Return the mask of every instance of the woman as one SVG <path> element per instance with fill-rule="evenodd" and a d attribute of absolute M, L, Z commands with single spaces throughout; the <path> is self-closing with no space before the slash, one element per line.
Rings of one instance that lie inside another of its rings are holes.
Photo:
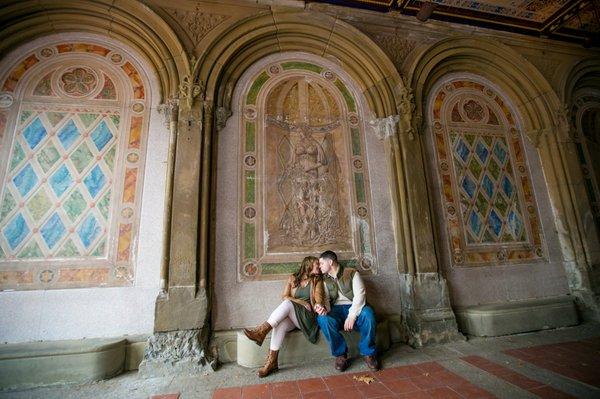
<path fill-rule="evenodd" d="M 282 297 L 284 301 L 275 309 L 267 320 L 254 329 L 244 329 L 245 335 L 260 346 L 271 329 L 273 330 L 270 345 L 270 351 L 265 364 L 258 372 L 259 377 L 265 377 L 271 373 L 278 370 L 278 353 L 287 332 L 291 331 L 296 328 L 300 329 L 308 340 L 312 343 L 316 342 L 319 334 L 316 316 L 313 310 L 315 305 L 325 306 L 325 296 L 322 278 L 320 274 L 318 258 L 310 256 L 304 258 L 298 271 L 288 277 Z"/>

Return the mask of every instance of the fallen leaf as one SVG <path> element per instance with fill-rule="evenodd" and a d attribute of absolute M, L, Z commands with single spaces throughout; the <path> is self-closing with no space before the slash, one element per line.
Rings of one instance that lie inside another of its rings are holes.
<path fill-rule="evenodd" d="M 361 376 L 354 376 L 353 379 L 364 383 L 369 384 L 375 381 L 375 379 L 374 378 L 367 375 L 363 375 Z"/>

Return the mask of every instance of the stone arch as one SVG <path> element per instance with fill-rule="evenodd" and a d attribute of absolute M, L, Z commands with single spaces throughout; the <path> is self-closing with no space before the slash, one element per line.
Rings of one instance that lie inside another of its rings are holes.
<path fill-rule="evenodd" d="M 99 38 L 63 35 L 53 35 L 36 41 L 14 51 L 1 65 L 0 76 L 3 104 L 0 114 L 3 124 L 2 169 L 1 173 L 4 210 L 2 220 L 3 272 L 11 276 L 10 269 L 17 269 L 22 275 L 35 277 L 20 282 L 4 279 L 10 288 L 22 289 L 91 287 L 98 286 L 128 286 L 133 285 L 147 137 L 152 95 L 150 79 L 136 59 L 124 48 L 110 44 Z"/>
<path fill-rule="evenodd" d="M 14 1 L 4 7 L 0 24 L 0 54 L 4 55 L 23 44 L 38 38 L 61 32 L 82 32 L 113 38 L 134 49 L 152 68 L 158 77 L 161 89 L 155 99 L 164 101 L 178 93 L 180 81 L 184 76 L 188 76 L 190 71 L 186 54 L 181 42 L 167 23 L 148 7 L 141 7 L 134 2 L 117 2 L 102 1 L 87 3 L 82 3 L 74 1 L 54 2 L 47 4 L 36 4 L 25 7 L 18 1 Z"/>
<path fill-rule="evenodd" d="M 291 51 L 303 51 L 329 59 L 340 65 L 357 84 L 375 118 L 381 118 L 400 113 L 402 107 L 411 108 L 404 83 L 389 58 L 365 35 L 348 24 L 332 17 L 304 12 L 287 12 L 265 13 L 239 21 L 224 31 L 216 41 L 210 44 L 194 68 L 195 83 L 204 90 L 205 129 L 212 130 L 212 125 L 223 126 L 222 121 L 213 121 L 213 113 L 220 117 L 230 115 L 232 93 L 236 83 L 245 70 L 258 60 L 270 54 Z M 395 136 L 390 139 L 391 155 L 390 163 L 395 175 L 392 179 L 392 204 L 396 208 L 394 215 L 399 263 L 409 268 L 415 262 L 410 222 L 403 223 L 409 216 L 406 185 L 406 179 L 402 165 L 404 161 L 398 140 Z M 211 158 L 211 138 L 208 134 L 203 141 L 201 174 L 200 181 L 210 182 Z M 200 242 L 208 242 L 207 213 L 203 213 Z M 210 196 L 207 187 L 202 195 L 200 211 L 208 213 Z M 207 253 L 203 253 L 200 247 L 201 275 L 206 275 Z M 409 130 L 411 113 L 407 111 L 400 130 Z"/>
<path fill-rule="evenodd" d="M 485 77 L 501 88 L 511 99 L 522 118 L 524 130 L 532 142 L 537 144 L 543 134 L 551 133 L 559 123 L 556 113 L 560 108 L 560 102 L 550 85 L 537 69 L 515 51 L 500 43 L 478 38 L 448 38 L 440 41 L 414 55 L 407 61 L 405 69 L 413 72 L 407 77 L 410 86 L 414 91 L 417 114 L 423 114 L 424 103 L 432 85 L 443 75 L 453 72 L 469 72 Z"/>
<path fill-rule="evenodd" d="M 576 194 L 574 200 L 584 237 L 584 248 L 589 266 L 589 271 L 581 276 L 582 285 L 590 285 L 591 289 L 597 292 L 600 286 L 600 273 L 597 266 L 600 262 L 600 235 L 599 178 L 597 158 L 592 155 L 598 149 L 597 138 L 590 137 L 588 130 L 593 126 L 585 126 L 585 119 L 598 114 L 600 98 L 600 67 L 598 58 L 586 58 L 570 66 L 570 71 L 562 71 L 561 78 L 560 95 L 565 106 L 565 110 L 569 123 L 569 139 L 573 142 L 577 167 L 573 166 L 570 171 L 572 182 L 577 183 L 574 188 Z"/>
<path fill-rule="evenodd" d="M 562 261 L 567 273 L 567 278 L 571 292 L 576 293 L 581 287 L 581 271 L 586 268 L 586 263 L 580 218 L 578 216 L 574 199 L 576 195 L 571 187 L 563 183 L 570 180 L 571 168 L 566 168 L 563 160 L 572 159 L 572 150 L 566 141 L 568 137 L 568 128 L 561 101 L 545 78 L 526 60 L 513 50 L 502 44 L 488 40 L 475 38 L 449 38 L 438 42 L 407 60 L 406 69 L 413 72 L 407 78 L 414 91 L 417 113 L 422 115 L 430 89 L 444 75 L 454 72 L 462 73 L 467 72 L 479 75 L 494 83 L 509 98 L 521 120 L 524 133 L 535 147 L 540 158 L 553 213 L 562 255 Z M 428 131 L 432 126 L 426 126 L 424 130 Z"/>

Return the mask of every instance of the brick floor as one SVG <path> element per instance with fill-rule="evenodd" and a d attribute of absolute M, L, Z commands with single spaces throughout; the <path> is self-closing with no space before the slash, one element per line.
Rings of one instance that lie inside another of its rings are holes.
<path fill-rule="evenodd" d="M 341 374 L 319 378 L 245 386 L 241 387 L 219 389 L 214 392 L 213 399 L 256 398 L 300 398 L 305 399 L 312 398 L 316 399 L 335 398 L 351 399 L 376 398 L 380 399 L 391 398 L 442 398 L 447 399 L 458 398 L 495 398 L 495 396 L 471 383 L 467 380 L 447 370 L 436 362 L 428 362 L 414 365 L 390 368 L 377 372 L 365 372 Z M 353 378 L 362 376 L 372 377 L 373 381 L 368 384 Z"/>
<path fill-rule="evenodd" d="M 504 351 L 507 354 L 534 365 L 567 377 L 600 388 L 600 337 L 593 339 L 538 346 Z"/>
<path fill-rule="evenodd" d="M 530 392 L 541 398 L 555 399 L 568 399 L 573 397 L 544 383 L 527 377 L 511 369 L 479 356 L 468 356 L 461 359 L 489 373 L 522 389 Z"/>

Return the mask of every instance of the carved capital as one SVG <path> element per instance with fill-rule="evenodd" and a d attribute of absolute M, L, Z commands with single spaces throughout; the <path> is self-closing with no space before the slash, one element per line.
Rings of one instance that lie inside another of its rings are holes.
<path fill-rule="evenodd" d="M 182 104 L 190 108 L 192 107 L 194 101 L 204 90 L 204 82 L 194 79 L 190 76 L 185 76 L 179 86 L 179 99 L 181 100 Z"/>
<path fill-rule="evenodd" d="M 225 107 L 217 107 L 216 111 L 215 112 L 215 119 L 216 119 L 215 123 L 217 130 L 217 131 L 221 131 L 226 125 L 226 123 L 228 119 L 232 114 L 231 110 Z"/>
<path fill-rule="evenodd" d="M 399 124 L 400 133 L 408 134 L 410 140 L 413 140 L 415 131 L 418 130 L 421 120 L 421 118 L 415 118 L 415 107 L 413 91 L 405 82 L 397 88 L 398 99 L 399 99 L 397 106 L 400 117 Z"/>
<path fill-rule="evenodd" d="M 396 130 L 396 125 L 400 119 L 400 115 L 393 115 L 383 118 L 379 118 L 373 119 L 369 121 L 369 125 L 372 129 L 376 136 L 381 140 L 383 140 L 395 134 Z"/>
<path fill-rule="evenodd" d="M 163 116 L 163 122 L 166 127 L 172 122 L 176 122 L 178 118 L 179 104 L 179 98 L 169 98 L 165 103 L 158 105 L 157 109 L 159 113 Z"/>

